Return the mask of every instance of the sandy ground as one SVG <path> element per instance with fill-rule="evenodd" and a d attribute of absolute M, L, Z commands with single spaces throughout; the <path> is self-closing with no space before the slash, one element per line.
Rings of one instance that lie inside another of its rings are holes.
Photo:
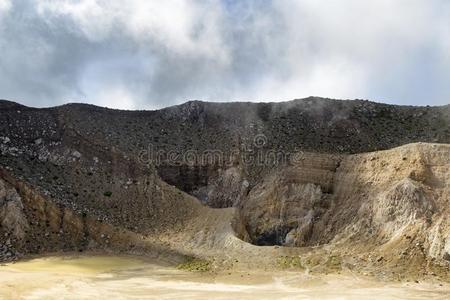
<path fill-rule="evenodd" d="M 168 265 L 128 256 L 57 256 L 34 259 L 13 264 L 0 266 L 0 299 L 7 299 L 174 299 L 373 299 L 450 299 L 450 286 L 430 283 L 384 283 L 368 279 L 349 276 L 311 276 L 303 273 L 287 272 L 262 273 L 248 272 L 228 272 L 217 275 L 184 272 Z"/>

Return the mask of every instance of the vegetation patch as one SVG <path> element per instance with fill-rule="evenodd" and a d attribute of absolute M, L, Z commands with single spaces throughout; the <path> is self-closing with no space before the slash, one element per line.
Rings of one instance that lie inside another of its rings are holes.
<path fill-rule="evenodd" d="M 207 272 L 211 270 L 211 263 L 208 261 L 200 259 L 192 259 L 184 263 L 179 264 L 176 269 L 183 270 L 193 272 Z"/>
<path fill-rule="evenodd" d="M 300 269 L 304 269 L 304 268 L 301 262 L 301 257 L 297 256 L 282 256 L 277 258 L 277 265 L 282 268 L 285 269 L 291 268 Z"/>
<path fill-rule="evenodd" d="M 342 261 L 340 257 L 333 255 L 331 255 L 328 259 L 326 263 L 326 265 L 330 270 L 334 270 L 337 271 L 342 269 L 341 265 L 342 263 Z"/>

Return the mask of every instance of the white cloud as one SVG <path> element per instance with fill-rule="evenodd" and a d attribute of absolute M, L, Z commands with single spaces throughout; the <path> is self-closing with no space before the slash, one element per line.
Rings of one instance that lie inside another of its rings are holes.
<path fill-rule="evenodd" d="M 119 87 L 112 87 L 104 90 L 97 91 L 96 93 L 93 93 L 93 95 L 97 101 L 96 102 L 97 105 L 112 108 L 117 108 L 130 110 L 135 109 L 140 109 L 137 107 L 135 107 L 134 95 L 130 93 L 127 88 Z"/>
<path fill-rule="evenodd" d="M 199 2 L 187 0 L 172 0 L 158 1 L 136 0 L 81 0 L 75 2 L 71 0 L 58 1 L 54 0 L 35 0 L 39 14 L 55 27 L 59 26 L 60 18 L 68 18 L 74 22 L 75 27 L 93 41 L 100 41 L 117 30 L 123 31 L 130 36 L 139 44 L 156 44 L 180 55 L 208 56 L 217 59 L 223 59 L 225 63 L 227 58 L 226 48 L 221 39 L 219 24 L 221 17 L 220 7 L 217 0 Z"/>
<path fill-rule="evenodd" d="M 72 20 L 75 26 L 74 30 L 78 30 L 92 40 L 101 40 L 111 32 L 114 19 L 114 15 L 108 10 L 101 6 L 101 2 L 94 0 L 82 0 L 78 1 L 66 0 L 34 0 L 39 15 L 46 21 L 56 27 L 60 26 L 61 19 L 67 18 Z"/>
<path fill-rule="evenodd" d="M 106 100 L 123 98 L 128 100 L 111 102 L 110 106 L 153 108 L 178 103 L 187 99 L 220 100 L 285 100 L 313 95 L 340 98 L 366 98 L 406 104 L 442 104 L 450 100 L 450 91 L 445 82 L 450 76 L 450 3 L 445 0 L 332 0 L 328 1 L 306 0 L 229 1 L 221 0 L 169 0 L 159 1 L 135 0 L 24 0 L 21 6 L 0 0 L 0 10 L 22 12 L 8 14 L 6 25 L 0 39 L 2 54 L 0 61 L 0 90 L 38 105 L 52 97 L 59 101 L 78 95 L 85 101 L 104 105 Z M 30 83 L 34 86 L 27 95 Z"/>
<path fill-rule="evenodd" d="M 316 65 L 306 72 L 299 71 L 295 73 L 286 80 L 275 78 L 268 78 L 259 84 L 257 88 L 248 93 L 247 97 L 255 100 L 274 101 L 284 101 L 288 99 L 293 99 L 311 96 L 318 96 L 342 99 L 354 99 L 359 97 L 364 94 L 366 81 L 364 72 L 360 69 L 348 62 L 340 62 L 334 61 Z"/>
<path fill-rule="evenodd" d="M 2 14 L 8 12 L 11 8 L 12 4 L 11 6 L 11 1 L 9 0 L 0 0 L 0 17 L 1 15 Z"/>
<path fill-rule="evenodd" d="M 446 46 L 436 45 L 436 41 L 449 41 L 448 31 L 437 34 L 441 29 L 450 27 L 450 18 L 442 15 L 438 4 L 442 1 L 397 0 L 362 1 L 356 0 L 328 1 L 302 0 L 296 1 L 280 0 L 273 3 L 286 25 L 282 43 L 286 42 L 285 60 L 292 73 L 291 81 L 298 77 L 298 86 L 305 86 L 304 90 L 315 95 L 350 98 L 355 97 L 370 97 L 366 89 L 374 82 L 383 78 L 385 74 L 395 70 L 400 73 L 396 76 L 402 76 L 401 71 L 415 62 L 416 57 L 429 48 L 440 52 Z M 403 99 L 404 103 L 411 100 Z"/>

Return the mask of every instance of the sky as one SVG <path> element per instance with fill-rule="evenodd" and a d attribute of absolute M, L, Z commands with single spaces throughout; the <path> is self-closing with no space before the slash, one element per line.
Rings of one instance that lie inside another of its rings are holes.
<path fill-rule="evenodd" d="M 70 102 L 80 102 L 121 109 L 156 109 L 192 100 L 219 101 L 283 101 L 311 96 L 319 96 L 340 99 L 367 99 L 379 102 L 410 105 L 441 105 L 450 103 L 450 0 L 179 0 L 0 0 L 0 99 L 6 99 L 37 107 L 55 106 Z"/>

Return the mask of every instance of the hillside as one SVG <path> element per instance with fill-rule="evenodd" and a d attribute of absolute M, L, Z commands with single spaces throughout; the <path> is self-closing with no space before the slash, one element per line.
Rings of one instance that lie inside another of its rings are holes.
<path fill-rule="evenodd" d="M 97 250 L 164 256 L 180 262 L 191 256 L 214 261 L 218 268 L 300 267 L 319 272 L 337 272 L 345 269 L 395 278 L 434 276 L 449 281 L 450 249 L 449 199 L 450 135 L 450 107 L 403 107 L 357 100 L 353 101 L 308 98 L 281 103 L 211 103 L 195 101 L 156 111 L 120 111 L 82 104 L 70 104 L 58 107 L 39 109 L 0 100 L 0 259 L 8 260 L 34 253 Z"/>

